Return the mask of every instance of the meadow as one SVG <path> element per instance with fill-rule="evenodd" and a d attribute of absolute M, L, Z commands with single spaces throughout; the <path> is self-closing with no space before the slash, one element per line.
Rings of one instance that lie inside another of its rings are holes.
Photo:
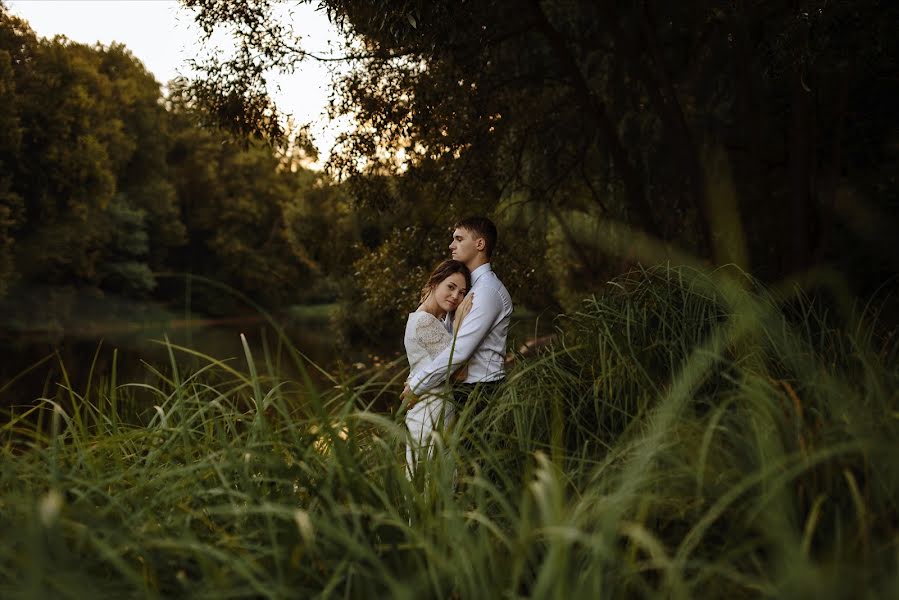
<path fill-rule="evenodd" d="M 407 478 L 403 453 L 406 435 L 396 401 L 405 376 L 401 360 L 351 375 L 323 373 L 283 336 L 255 354 L 244 339 L 242 360 L 222 360 L 170 342 L 168 368 L 151 370 L 144 381 L 119 381 L 117 360 L 76 389 L 64 374 L 28 406 L 2 405 L 7 415 L 0 430 L 0 596 L 5 598 L 156 597 L 226 598 L 269 597 L 414 598 L 899 598 L 899 375 L 897 342 L 877 303 L 855 303 L 820 285 L 813 294 L 796 285 L 768 289 L 734 268 L 709 272 L 663 265 L 617 277 L 574 312 L 557 318 L 554 344 L 535 356 L 521 357 L 510 366 L 506 382 L 477 416 L 469 405 L 440 442 L 441 451 Z"/>

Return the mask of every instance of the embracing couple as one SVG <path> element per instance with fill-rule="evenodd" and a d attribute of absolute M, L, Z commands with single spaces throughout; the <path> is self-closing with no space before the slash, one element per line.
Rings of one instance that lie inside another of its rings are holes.
<path fill-rule="evenodd" d="M 444 261 L 435 268 L 422 291 L 420 305 L 408 318 L 404 341 L 411 372 L 401 397 L 407 410 L 406 421 L 413 442 L 407 449 L 407 461 L 411 472 L 417 463 L 428 454 L 433 432 L 444 431 L 475 391 L 481 401 L 489 396 L 504 378 L 507 337 L 513 305 L 509 293 L 491 268 L 490 259 L 497 242 L 497 231 L 493 222 L 483 217 L 470 217 L 455 223 L 451 245 L 452 259 Z M 452 399 L 442 393 L 452 381 Z"/>

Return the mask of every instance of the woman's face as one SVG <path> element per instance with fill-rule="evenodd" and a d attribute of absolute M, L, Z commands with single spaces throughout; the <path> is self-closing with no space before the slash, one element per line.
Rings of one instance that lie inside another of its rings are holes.
<path fill-rule="evenodd" d="M 454 273 L 446 278 L 435 287 L 434 294 L 437 303 L 441 310 L 448 312 L 452 312 L 462 301 L 466 292 L 466 281 L 464 276 L 460 273 Z"/>

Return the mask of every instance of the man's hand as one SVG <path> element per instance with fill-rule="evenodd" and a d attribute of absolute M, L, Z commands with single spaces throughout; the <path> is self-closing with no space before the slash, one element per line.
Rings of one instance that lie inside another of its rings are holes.
<path fill-rule="evenodd" d="M 407 382 L 404 387 L 404 389 L 400 396 L 401 402 L 401 408 L 405 407 L 406 411 L 410 410 L 420 399 L 411 389 Z"/>

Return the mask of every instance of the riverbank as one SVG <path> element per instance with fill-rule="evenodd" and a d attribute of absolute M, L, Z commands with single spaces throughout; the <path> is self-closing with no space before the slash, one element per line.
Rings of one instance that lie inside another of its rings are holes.
<path fill-rule="evenodd" d="M 447 449 L 407 480 L 403 457 L 404 430 L 397 414 L 371 410 L 374 399 L 398 393 L 401 382 L 388 367 L 337 377 L 327 385 L 261 371 L 249 343 L 243 346 L 242 363 L 203 359 L 198 370 L 181 373 L 176 360 L 152 385 L 124 381 L 105 371 L 85 389 L 62 389 L 31 409 L 14 411 L 1 431 L 0 520 L 7 542 L 0 549 L 0 592 L 4 597 L 70 594 L 258 597 L 328 595 L 351 597 L 633 597 L 724 598 L 753 596 L 834 598 L 889 597 L 899 584 L 895 568 L 899 484 L 896 344 L 864 313 L 829 314 L 790 298 L 776 297 L 752 283 L 687 271 L 656 269 L 629 275 L 558 322 L 559 338 L 540 355 L 514 365 L 502 389 L 476 418 L 469 408 L 443 442 Z"/>

